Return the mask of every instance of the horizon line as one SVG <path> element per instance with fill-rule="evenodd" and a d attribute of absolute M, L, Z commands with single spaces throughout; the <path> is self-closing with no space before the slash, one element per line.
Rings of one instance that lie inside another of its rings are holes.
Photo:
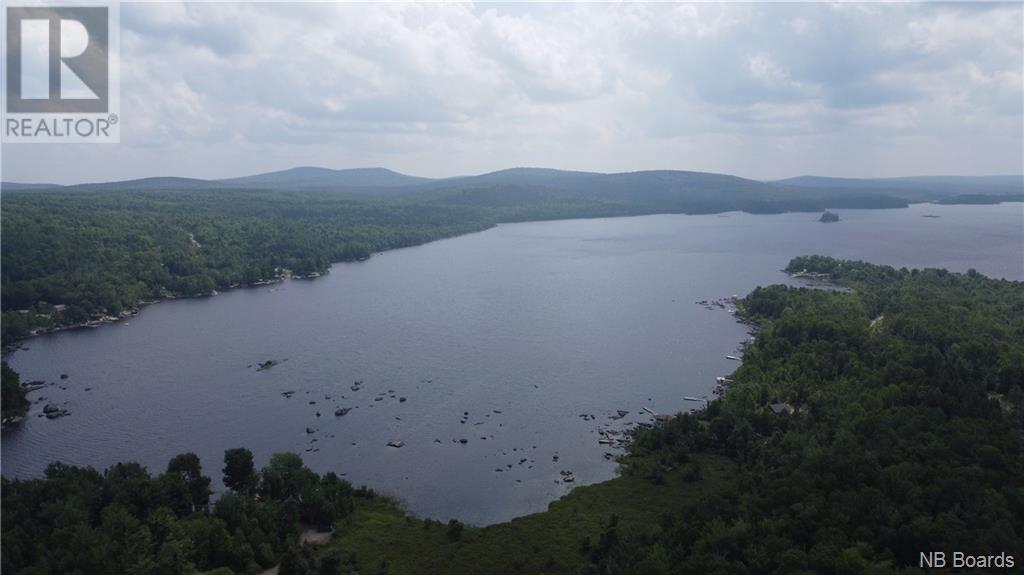
<path fill-rule="evenodd" d="M 632 174 L 650 172 L 681 172 L 727 176 L 765 183 L 779 182 L 800 178 L 817 178 L 847 180 L 892 180 L 922 178 L 981 178 L 1004 177 L 1024 178 L 1024 173 L 936 174 L 920 174 L 896 176 L 837 176 L 806 173 L 781 178 L 767 179 L 752 178 L 729 173 L 675 168 L 660 168 L 605 172 L 533 166 L 516 166 L 478 173 L 465 174 L 437 177 L 415 175 L 380 166 L 343 167 L 339 168 L 311 165 L 297 165 L 291 167 L 268 171 L 216 178 L 205 178 L 190 176 L 166 175 L 156 175 L 110 180 L 81 181 L 75 183 L 59 184 L 51 182 L 0 180 L 0 184 L 64 187 L 72 187 L 82 185 L 112 184 L 163 178 L 189 180 L 214 183 L 229 180 L 262 176 L 302 169 L 314 169 L 341 172 L 363 170 L 382 170 L 403 176 L 436 181 L 483 176 L 511 170 L 540 170 L 557 172 L 602 175 Z"/>

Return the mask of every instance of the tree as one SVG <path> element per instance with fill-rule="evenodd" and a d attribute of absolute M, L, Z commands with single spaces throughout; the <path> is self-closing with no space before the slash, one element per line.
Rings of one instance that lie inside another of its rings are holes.
<path fill-rule="evenodd" d="M 111 567 L 113 572 L 138 574 L 151 573 L 155 567 L 155 561 L 151 554 L 152 542 L 151 534 L 148 528 L 144 525 L 124 507 L 115 504 L 103 509 L 100 529 L 107 538 L 113 548 L 118 549 L 117 553 L 112 553 L 110 558 L 113 563 Z"/>
<path fill-rule="evenodd" d="M 462 536 L 464 528 L 464 524 L 456 519 L 451 519 L 448 524 L 447 534 L 450 540 L 455 541 L 460 540 Z"/>
<path fill-rule="evenodd" d="M 270 466 L 274 490 L 287 495 L 282 501 L 260 496 L 254 491 L 224 493 L 210 511 L 205 504 L 193 504 L 209 496 L 209 479 L 202 476 L 198 457 L 190 452 L 172 458 L 165 472 L 153 478 L 139 463 L 117 463 L 102 473 L 57 462 L 46 467 L 44 478 L 25 480 L 1 479 L 3 524 L 0 571 L 30 575 L 58 573 L 147 575 L 151 573 L 186 575 L 197 571 L 252 572 L 280 563 L 279 554 L 291 544 L 292 556 L 286 558 L 284 572 L 315 573 L 318 568 L 310 547 L 297 546 L 301 513 L 307 496 L 312 503 L 306 514 L 329 523 L 337 511 L 352 509 L 353 499 L 369 497 L 367 490 L 353 491 L 349 483 L 332 473 L 323 480 L 303 465 L 299 456 L 279 454 Z M 318 567 L 326 573 L 338 573 L 340 556 L 325 561 Z M 234 459 L 248 460 L 243 449 Z"/>
<path fill-rule="evenodd" d="M 319 561 L 319 566 L 318 575 L 341 575 L 344 564 L 344 559 L 342 550 L 336 547 L 332 547 L 325 550 L 321 555 Z"/>
<path fill-rule="evenodd" d="M 176 475 L 182 478 L 187 486 L 193 511 L 205 510 L 209 502 L 210 490 L 210 478 L 203 476 L 201 472 L 201 466 L 199 458 L 196 454 L 191 452 L 178 455 L 171 459 L 167 468 L 167 475 Z"/>
<path fill-rule="evenodd" d="M 154 506 L 163 507 L 170 511 L 175 519 L 179 516 L 188 515 L 194 511 L 193 501 L 188 483 L 180 474 L 172 473 L 165 473 L 156 477 L 154 481 Z"/>
<path fill-rule="evenodd" d="M 0 364 L 0 371 L 2 371 L 2 381 L 0 381 L 0 409 L 2 409 L 2 417 L 7 418 L 13 416 L 23 416 L 29 406 L 29 402 L 25 396 L 25 391 L 20 382 L 20 378 L 17 372 L 11 368 L 5 361 Z"/>
<path fill-rule="evenodd" d="M 223 481 L 227 487 L 237 492 L 247 492 L 255 488 L 258 479 L 254 465 L 252 452 L 245 448 L 226 449 L 224 456 L 225 465 L 222 471 L 224 476 Z"/>
<path fill-rule="evenodd" d="M 157 554 L 156 561 L 156 569 L 152 572 L 164 575 L 188 575 L 195 572 L 193 566 L 186 557 L 183 551 L 183 545 L 178 541 L 172 538 L 162 546 Z"/>
<path fill-rule="evenodd" d="M 310 572 L 309 563 L 302 549 L 291 542 L 282 554 L 281 561 L 278 571 L 278 575 L 308 575 Z"/>
<path fill-rule="evenodd" d="M 269 464 L 261 471 L 261 489 L 263 493 L 276 500 L 281 501 L 291 498 L 297 498 L 308 484 L 315 482 L 317 478 L 314 473 L 304 466 L 300 456 L 293 453 L 277 453 L 272 455 Z"/>

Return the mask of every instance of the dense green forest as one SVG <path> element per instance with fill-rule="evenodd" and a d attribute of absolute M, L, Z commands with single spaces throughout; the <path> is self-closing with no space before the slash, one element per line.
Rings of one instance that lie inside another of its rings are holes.
<path fill-rule="evenodd" d="M 256 471 L 250 451 L 240 448 L 224 452 L 224 483 L 231 489 L 210 505 L 210 478 L 203 476 L 199 458 L 190 453 L 178 455 L 169 462 L 165 472 L 155 476 L 136 463 L 119 463 L 102 472 L 54 463 L 47 467 L 44 479 L 29 481 L 2 481 L 3 535 L 1 570 L 6 573 L 109 575 L 118 574 L 188 574 L 220 568 L 222 573 L 259 572 L 262 568 L 281 564 L 280 574 L 341 573 L 343 558 L 340 553 L 322 553 L 314 559 L 300 549 L 300 536 L 302 529 L 328 528 L 360 506 L 373 503 L 378 497 L 370 489 L 356 489 L 333 473 L 319 476 L 304 466 L 299 456 L 287 453 L 275 454 L 264 469 Z"/>
<path fill-rule="evenodd" d="M 963 204 L 986 205 L 996 204 L 1009 201 L 1024 201 L 1024 194 L 1019 193 L 1010 195 L 990 194 L 962 194 L 937 200 L 937 203 L 944 204 Z"/>
<path fill-rule="evenodd" d="M 705 410 L 636 431 L 618 479 L 577 489 L 542 513 L 483 528 L 411 518 L 388 501 L 357 490 L 330 474 L 319 479 L 295 455 L 277 455 L 261 473 L 254 473 L 247 451 L 226 454 L 226 473 L 232 492 L 208 507 L 208 484 L 193 456 L 179 456 L 156 478 L 130 463 L 103 472 L 52 465 L 43 480 L 3 482 L 3 571 L 13 573 L 184 573 L 222 568 L 253 573 L 280 560 L 282 573 L 500 573 L 631 574 L 706 573 L 739 574 L 916 572 L 920 552 L 942 550 L 1024 560 L 1024 284 L 967 273 L 900 269 L 810 255 L 792 260 L 787 271 L 828 279 L 848 289 L 832 290 L 773 286 L 757 289 L 740 302 L 741 313 L 759 328 L 731 382 Z M 331 525 L 335 528 L 329 544 L 298 545 L 299 525 Z"/>
<path fill-rule="evenodd" d="M 22 417 L 28 409 L 29 402 L 26 398 L 26 391 L 20 380 L 20 376 L 5 361 L 0 364 L 0 371 L 2 371 L 2 377 L 0 377 L 0 393 L 0 407 L 2 407 L 2 414 L 0 417 L 5 423 L 10 418 L 15 418 Z"/>
<path fill-rule="evenodd" d="M 5 345 L 37 331 L 89 322 L 129 312 L 148 300 L 201 295 L 233 287 L 251 285 L 290 273 L 302 276 L 323 273 L 332 262 L 362 260 L 373 253 L 485 229 L 499 222 L 670 213 L 821 211 L 825 207 L 904 207 L 906 202 L 896 197 L 783 190 L 762 183 L 726 176 L 677 172 L 649 172 L 601 176 L 555 171 L 511 170 L 464 180 L 436 183 L 416 194 L 386 197 L 325 191 L 193 189 L 186 182 L 157 179 L 117 185 L 110 189 L 96 186 L 40 191 L 4 191 L 2 207 L 2 340 Z"/>
<path fill-rule="evenodd" d="M 601 557 L 598 572 L 627 572 L 647 555 L 667 558 L 665 572 L 736 573 L 879 573 L 917 566 L 920 551 L 957 550 L 976 555 L 1013 555 L 1019 567 L 1024 555 L 1024 284 L 938 270 L 908 270 L 815 256 L 793 259 L 786 271 L 820 274 L 852 290 L 844 292 L 774 286 L 757 289 L 744 300 L 743 310 L 761 328 L 723 397 L 695 416 L 686 415 L 638 435 L 630 456 L 655 480 L 664 468 L 687 464 L 695 454 L 718 453 L 737 463 L 736 483 L 713 499 L 666 514 L 657 527 L 622 540 Z M 794 412 L 775 413 L 769 406 L 784 403 Z"/>
<path fill-rule="evenodd" d="M 301 276 L 324 272 L 331 262 L 363 259 L 378 251 L 424 243 L 439 238 L 480 230 L 494 223 L 469 208 L 365 201 L 323 193 L 220 191 L 216 193 L 177 191 L 173 192 L 44 192 L 5 193 L 3 198 L 2 289 L 4 342 L 9 342 L 35 329 L 78 323 L 125 312 L 147 300 L 207 294 L 213 290 L 251 284 L 279 277 L 285 270 Z"/>
<path fill-rule="evenodd" d="M 815 180 L 800 186 L 760 182 L 727 175 L 664 170 L 609 174 L 518 168 L 469 177 L 429 180 L 377 169 L 335 171 L 313 167 L 222 181 L 158 178 L 64 187 L 5 185 L 2 209 L 2 342 L 6 345 L 34 332 L 126 314 L 148 300 L 194 296 L 270 280 L 289 274 L 305 276 L 323 273 L 331 263 L 364 259 L 374 253 L 485 229 L 500 222 L 673 213 L 703 214 L 739 210 L 755 213 L 819 212 L 826 208 L 895 208 L 907 206 L 908 199 L 931 198 L 946 202 L 991 203 L 1020 198 L 1018 181 L 999 186 L 971 183 L 988 194 L 951 197 L 949 190 L 934 193 L 922 189 L 831 188 Z"/>

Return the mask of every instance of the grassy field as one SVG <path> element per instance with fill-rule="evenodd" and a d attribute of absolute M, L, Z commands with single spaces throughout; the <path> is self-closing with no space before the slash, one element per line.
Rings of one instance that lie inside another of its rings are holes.
<path fill-rule="evenodd" d="M 595 546 L 613 515 L 618 515 L 620 529 L 655 526 L 661 514 L 701 500 L 730 482 L 732 465 L 727 458 L 700 457 L 700 479 L 687 481 L 680 468 L 666 473 L 663 485 L 632 475 L 626 475 L 598 484 L 580 487 L 550 505 L 547 511 L 518 518 L 508 522 L 480 528 L 466 527 L 459 540 L 454 541 L 449 537 L 447 525 L 410 517 L 386 502 L 376 501 L 363 506 L 339 525 L 330 546 L 339 546 L 360 573 L 421 574 L 458 574 L 575 573 L 589 561 L 583 543 L 587 538 Z"/>

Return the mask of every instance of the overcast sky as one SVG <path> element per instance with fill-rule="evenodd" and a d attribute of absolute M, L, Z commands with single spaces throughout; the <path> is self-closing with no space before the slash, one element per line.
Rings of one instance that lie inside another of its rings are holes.
<path fill-rule="evenodd" d="M 162 175 L 228 177 L 309 164 L 335 168 L 381 166 L 416 175 L 439 176 L 478 173 L 519 165 L 611 172 L 658 168 L 721 172 L 762 179 L 809 174 L 863 177 L 935 174 L 1007 174 L 1024 172 L 1023 5 L 890 4 L 630 5 L 586 4 L 369 5 L 289 4 L 124 4 L 121 8 L 121 143 L 116 145 L 3 145 L 3 180 L 68 183 Z"/>

